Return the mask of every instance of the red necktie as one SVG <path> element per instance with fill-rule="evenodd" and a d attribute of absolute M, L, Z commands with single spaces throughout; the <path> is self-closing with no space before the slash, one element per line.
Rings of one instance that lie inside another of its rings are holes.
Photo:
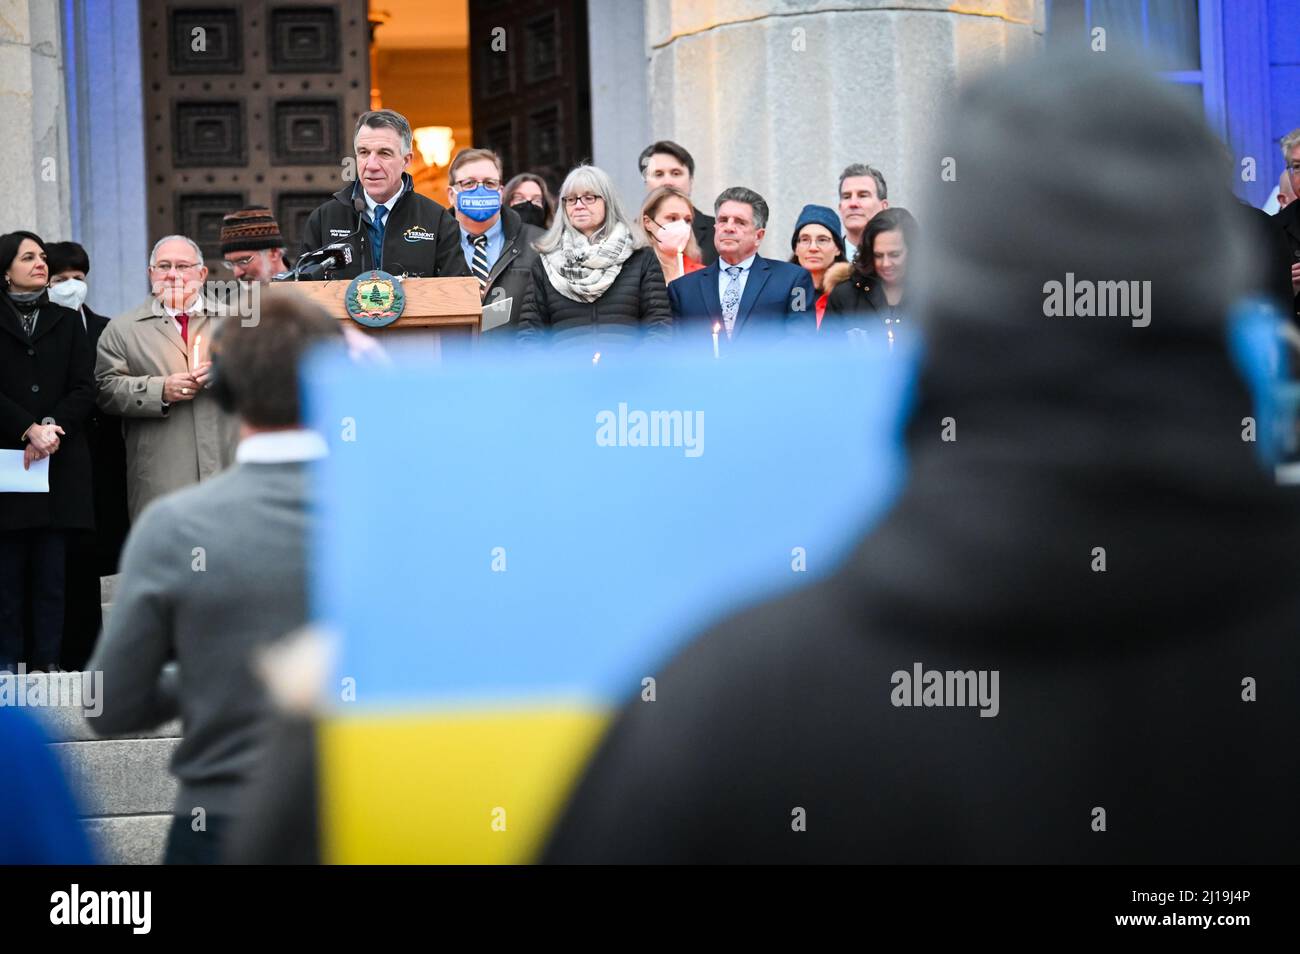
<path fill-rule="evenodd" d="M 187 334 L 189 317 L 188 314 L 180 313 L 174 317 L 180 326 L 180 334 L 184 342 L 188 344 Z"/>

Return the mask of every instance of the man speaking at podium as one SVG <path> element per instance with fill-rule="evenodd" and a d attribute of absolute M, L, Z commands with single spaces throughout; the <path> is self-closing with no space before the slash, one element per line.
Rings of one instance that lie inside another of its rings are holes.
<path fill-rule="evenodd" d="M 470 276 L 469 269 L 460 248 L 460 231 L 455 218 L 443 206 L 415 192 L 412 177 L 404 171 L 412 157 L 412 130 L 405 117 L 391 109 L 363 113 L 358 120 L 354 137 L 356 179 L 311 213 L 306 224 L 299 259 L 301 278 L 349 279 L 373 269 L 414 277 Z"/>

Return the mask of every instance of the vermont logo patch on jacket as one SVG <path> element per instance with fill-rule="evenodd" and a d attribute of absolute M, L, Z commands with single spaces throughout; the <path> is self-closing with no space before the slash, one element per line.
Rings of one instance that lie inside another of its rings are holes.
<path fill-rule="evenodd" d="M 422 227 L 417 225 L 407 229 L 403 234 L 405 241 L 412 243 L 422 241 L 436 241 L 436 235 L 427 231 Z"/>

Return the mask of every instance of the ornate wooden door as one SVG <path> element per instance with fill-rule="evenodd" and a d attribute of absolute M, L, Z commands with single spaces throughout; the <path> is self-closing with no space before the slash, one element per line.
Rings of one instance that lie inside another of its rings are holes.
<path fill-rule="evenodd" d="M 216 278 L 222 216 L 251 203 L 269 206 L 275 213 L 291 253 L 295 252 L 307 214 L 342 186 L 346 159 L 352 156 L 351 133 L 356 119 L 369 105 L 369 29 L 366 0 L 205 0 L 140 0 L 148 183 L 148 227 L 151 244 L 166 233 L 182 233 L 198 241 Z"/>
<path fill-rule="evenodd" d="M 541 174 L 556 190 L 569 168 L 591 156 L 590 84 L 587 45 L 586 0 L 470 0 L 471 94 L 475 145 L 495 149 L 503 158 L 507 178 L 525 170 Z"/>

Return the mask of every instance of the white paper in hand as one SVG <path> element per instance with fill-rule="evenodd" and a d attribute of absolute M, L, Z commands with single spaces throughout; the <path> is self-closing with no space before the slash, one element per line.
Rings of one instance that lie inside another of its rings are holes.
<path fill-rule="evenodd" d="M 49 493 L 48 480 L 50 457 L 33 462 L 28 470 L 23 470 L 24 450 L 0 449 L 0 492 Z"/>

